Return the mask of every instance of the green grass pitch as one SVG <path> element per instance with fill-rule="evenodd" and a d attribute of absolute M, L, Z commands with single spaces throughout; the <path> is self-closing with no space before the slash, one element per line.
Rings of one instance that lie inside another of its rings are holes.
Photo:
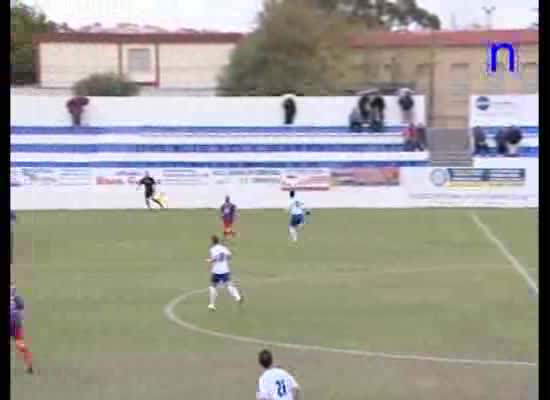
<path fill-rule="evenodd" d="M 468 210 L 433 210 L 316 210 L 301 233 L 299 244 L 289 243 L 285 215 L 282 211 L 243 211 L 236 227 L 240 236 L 229 243 L 234 255 L 233 273 L 246 294 L 246 303 L 240 309 L 223 290 L 218 298 L 218 312 L 207 311 L 207 293 L 194 294 L 173 308 L 177 318 L 206 330 L 270 341 L 343 349 L 458 359 L 525 361 L 538 362 L 538 303 L 529 293 L 528 285 L 497 248 L 473 222 Z M 214 210 L 171 210 L 157 212 L 139 211 L 18 212 L 15 259 L 12 273 L 27 304 L 26 334 L 35 358 L 37 374 L 28 377 L 12 349 L 11 392 L 14 400 L 209 400 L 253 400 L 259 371 L 255 357 L 263 345 L 236 341 L 189 330 L 167 319 L 164 306 L 180 295 L 207 287 L 209 275 L 206 260 L 210 234 L 220 232 L 220 223 Z M 307 399 L 361 400 L 526 399 L 538 381 L 536 366 L 458 364 L 408 359 L 393 359 L 321 351 L 272 347 L 277 362 L 297 376 Z M 538 282 L 538 231 L 535 212 L 528 210 L 478 210 L 474 211 Z"/>

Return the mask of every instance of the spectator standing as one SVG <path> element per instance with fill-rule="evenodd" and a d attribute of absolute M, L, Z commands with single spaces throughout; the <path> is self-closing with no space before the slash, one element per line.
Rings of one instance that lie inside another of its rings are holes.
<path fill-rule="evenodd" d="M 66 106 L 71 116 L 72 120 L 72 124 L 75 128 L 81 126 L 84 109 L 89 103 L 89 98 L 81 96 L 71 98 L 68 102 L 67 100 Z"/>
<path fill-rule="evenodd" d="M 360 133 L 362 132 L 363 124 L 363 120 L 359 107 L 354 107 L 352 111 L 349 116 L 349 129 L 351 132 Z"/>
<path fill-rule="evenodd" d="M 507 129 L 507 133 L 508 153 L 509 156 L 518 156 L 518 150 L 519 144 L 523 137 L 521 130 L 517 126 L 512 126 Z"/>
<path fill-rule="evenodd" d="M 370 116 L 370 97 L 366 94 L 365 94 L 360 97 L 358 104 L 359 111 L 361 114 L 361 116 L 363 123 L 368 123 Z"/>
<path fill-rule="evenodd" d="M 371 120 L 372 118 L 371 126 L 374 130 L 378 131 L 382 131 L 384 127 L 385 107 L 385 103 L 384 99 L 381 95 L 377 94 L 372 101 L 370 105 L 371 113 Z"/>
<path fill-rule="evenodd" d="M 421 151 L 425 151 L 427 148 L 427 133 L 426 128 L 423 123 L 419 123 L 416 128 L 417 139 L 418 145 L 418 149 Z"/>
<path fill-rule="evenodd" d="M 404 145 L 404 150 L 408 152 L 416 151 L 418 148 L 418 142 L 417 131 L 415 125 L 412 123 L 410 123 L 407 128 L 403 131 Z"/>
<path fill-rule="evenodd" d="M 402 121 L 405 123 L 410 123 L 414 122 L 414 115 L 413 111 L 414 107 L 414 101 L 411 89 L 404 88 L 399 90 L 398 95 L 398 103 L 400 108 L 402 112 Z"/>
<path fill-rule="evenodd" d="M 14 241 L 15 240 L 14 233 L 16 220 L 16 216 L 15 212 L 12 210 L 9 212 L 11 213 L 10 218 L 11 225 L 10 228 L 10 267 L 13 263 L 13 259 Z"/>
<path fill-rule="evenodd" d="M 497 149 L 497 155 L 499 155 L 503 156 L 507 155 L 508 148 L 507 143 L 507 131 L 504 129 L 499 129 L 499 130 L 495 136 L 496 145 Z"/>
<path fill-rule="evenodd" d="M 284 116 L 284 121 L 285 125 L 292 125 L 294 122 L 296 116 L 297 110 L 297 108 L 294 95 L 289 94 L 284 96 L 283 104 Z"/>
<path fill-rule="evenodd" d="M 473 128 L 474 155 L 479 155 L 484 156 L 489 153 L 489 147 L 487 143 L 485 131 L 481 127 L 477 126 Z"/>

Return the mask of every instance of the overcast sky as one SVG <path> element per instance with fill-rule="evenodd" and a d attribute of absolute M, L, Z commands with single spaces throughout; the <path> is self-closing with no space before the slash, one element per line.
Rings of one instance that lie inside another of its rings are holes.
<path fill-rule="evenodd" d="M 122 22 L 157 25 L 169 29 L 184 27 L 199 29 L 209 29 L 229 31 L 246 31 L 251 29 L 255 20 L 255 15 L 260 10 L 263 0 L 22 0 L 24 3 L 40 7 L 50 18 L 57 22 L 67 22 L 72 28 L 96 22 L 109 26 Z M 538 19 L 538 12 L 531 10 L 538 7 L 538 0 L 417 0 L 418 4 L 439 15 L 443 22 L 445 28 L 451 28 L 452 14 L 459 27 L 471 24 L 475 22 L 485 24 L 486 18 L 481 8 L 485 5 L 494 6 L 495 10 L 492 20 L 494 28 L 525 28 Z"/>

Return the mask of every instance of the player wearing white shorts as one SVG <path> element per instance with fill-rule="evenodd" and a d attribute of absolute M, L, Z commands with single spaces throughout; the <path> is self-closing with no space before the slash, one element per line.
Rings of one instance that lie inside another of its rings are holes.
<path fill-rule="evenodd" d="M 210 302 L 208 308 L 213 311 L 216 310 L 215 302 L 217 295 L 217 287 L 222 286 L 226 286 L 229 293 L 237 302 L 242 302 L 243 298 L 238 289 L 232 284 L 229 263 L 231 257 L 231 253 L 229 249 L 219 243 L 219 238 L 215 235 L 211 237 L 212 245 L 209 250 L 209 257 L 207 260 L 211 267 L 211 282 L 209 288 L 209 294 Z"/>
<path fill-rule="evenodd" d="M 293 376 L 283 369 L 275 367 L 273 367 L 273 356 L 269 350 L 264 350 L 259 353 L 258 360 L 264 371 L 262 375 L 260 376 L 257 394 L 257 400 L 299 400 L 300 396 L 300 387 Z"/>
<path fill-rule="evenodd" d="M 305 221 L 305 215 L 309 215 L 311 213 L 305 209 L 303 203 L 295 198 L 295 192 L 291 190 L 290 195 L 290 201 L 289 210 L 290 216 L 289 227 L 289 231 L 292 241 L 296 242 L 298 239 L 298 229 L 304 225 Z"/>

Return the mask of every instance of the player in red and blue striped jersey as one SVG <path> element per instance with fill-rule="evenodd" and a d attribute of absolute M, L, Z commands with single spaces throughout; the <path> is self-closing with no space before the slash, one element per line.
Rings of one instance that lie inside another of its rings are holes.
<path fill-rule="evenodd" d="M 223 224 L 223 230 L 224 238 L 232 237 L 236 236 L 236 232 L 234 231 L 233 227 L 236 217 L 236 212 L 237 208 L 235 204 L 232 203 L 229 196 L 226 196 L 225 201 L 222 205 L 220 209 L 221 216 Z"/>
<path fill-rule="evenodd" d="M 17 292 L 15 285 L 12 283 L 10 290 L 10 338 L 15 340 L 16 350 L 22 357 L 26 367 L 27 373 L 33 374 L 32 355 L 25 342 L 23 328 L 23 318 L 24 302 L 22 297 Z"/>

